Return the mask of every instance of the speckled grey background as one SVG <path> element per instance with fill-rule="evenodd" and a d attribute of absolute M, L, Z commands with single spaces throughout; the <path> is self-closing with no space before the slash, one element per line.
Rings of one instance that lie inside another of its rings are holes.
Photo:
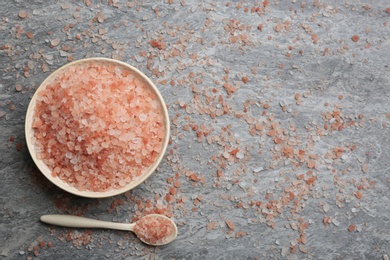
<path fill-rule="evenodd" d="M 390 9 L 390 2 L 386 0 L 364 1 L 281 1 L 231 2 L 179 0 L 166 1 L 78 1 L 0 1 L 0 177 L 0 257 L 4 259 L 139 259 L 374 259 L 389 259 L 390 251 L 390 130 Z M 72 196 L 51 185 L 36 169 L 29 155 L 24 138 L 24 117 L 31 96 L 49 73 L 72 60 L 95 56 L 119 59 L 139 68 L 154 81 L 168 104 L 172 125 L 172 142 L 158 171 L 143 184 L 131 192 L 113 198 L 94 200 Z M 39 215 L 50 213 L 77 214 L 104 220 L 129 221 L 137 214 L 136 200 L 142 198 L 167 205 L 165 198 L 172 184 L 166 181 L 171 177 L 182 182 L 170 211 L 179 226 L 179 237 L 172 244 L 159 248 L 150 248 L 136 242 L 130 233 L 94 229 L 87 245 L 80 245 L 57 238 L 70 231 L 74 237 L 86 231 L 50 227 L 39 222 Z M 286 188 L 295 194 L 295 203 L 278 204 L 287 193 Z M 280 150 L 289 145 L 293 146 L 295 156 L 289 159 Z M 269 132 L 275 126 L 283 143 L 279 146 Z M 337 121 L 344 126 L 338 130 L 325 130 L 325 124 L 331 125 Z M 264 128 L 251 135 L 252 122 L 261 122 Z M 279 205 L 280 213 L 268 212 L 267 203 Z M 345 148 L 340 157 L 327 156 L 340 147 Z M 315 177 L 315 184 L 306 184 L 310 169 Z M 53 247 L 39 247 L 39 241 L 52 242 Z M 234 231 L 230 232 L 225 220 L 234 222 Z M 337 118 L 326 118 L 336 110 L 342 114 Z M 203 180 L 195 182 L 188 177 L 193 173 Z M 298 230 L 299 223 L 308 223 L 306 230 Z M 236 89 L 229 95 L 225 90 L 228 85 Z M 297 156 L 299 150 L 306 152 L 302 161 Z M 307 164 L 313 157 L 316 162 L 314 169 Z M 308 241 L 296 242 L 302 233 Z M 153 39 L 166 45 L 153 46 Z M 202 131 L 203 139 L 199 140 L 196 131 Z M 121 199 L 125 204 L 110 207 Z M 262 201 L 260 208 L 252 202 Z M 236 148 L 242 153 L 230 154 Z M 270 219 L 266 219 L 267 214 L 276 214 Z M 348 229 L 352 225 L 356 227 L 351 233 Z M 224 176 L 216 177 L 219 169 Z M 329 224 L 323 224 L 326 217 L 330 220 Z M 191 130 L 195 124 L 200 130 Z"/>

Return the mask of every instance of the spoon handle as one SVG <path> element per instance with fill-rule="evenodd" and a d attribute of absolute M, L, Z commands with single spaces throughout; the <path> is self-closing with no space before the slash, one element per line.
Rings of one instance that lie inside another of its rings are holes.
<path fill-rule="evenodd" d="M 68 215 L 44 215 L 40 217 L 41 221 L 48 224 L 56 225 L 65 227 L 86 228 L 103 228 L 121 230 L 129 231 L 133 231 L 134 224 L 118 223 L 91 219 L 83 217 Z"/>

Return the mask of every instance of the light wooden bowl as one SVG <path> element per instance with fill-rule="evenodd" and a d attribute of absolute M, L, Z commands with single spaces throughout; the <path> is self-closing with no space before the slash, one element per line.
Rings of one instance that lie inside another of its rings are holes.
<path fill-rule="evenodd" d="M 123 62 L 111 59 L 103 58 L 88 58 L 69 63 L 58 69 L 46 78 L 37 90 L 31 100 L 27 110 L 25 125 L 25 133 L 28 149 L 34 162 L 42 173 L 54 184 L 60 188 L 68 192 L 79 196 L 91 198 L 101 198 L 114 196 L 130 190 L 134 188 L 146 180 L 155 170 L 160 163 L 164 156 L 164 154 L 167 148 L 170 134 L 170 124 L 168 112 L 164 101 L 159 91 L 150 79 L 140 71 L 132 66 Z M 161 105 L 163 117 L 163 122 L 165 131 L 165 135 L 163 140 L 161 152 L 157 157 L 154 163 L 141 175 L 125 186 L 118 189 L 113 189 L 101 192 L 87 191 L 81 191 L 70 185 L 64 181 L 57 177 L 53 177 L 51 171 L 48 167 L 42 160 L 38 159 L 32 139 L 34 135 L 34 130 L 32 126 L 36 101 L 39 91 L 45 88 L 47 84 L 53 81 L 59 72 L 77 64 L 88 63 L 108 63 L 128 69 L 132 74 L 147 86 L 154 92 L 156 98 Z"/>

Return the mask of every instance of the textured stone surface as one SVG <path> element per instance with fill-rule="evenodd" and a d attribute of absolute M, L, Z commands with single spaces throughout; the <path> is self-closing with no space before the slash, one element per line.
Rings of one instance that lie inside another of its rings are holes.
<path fill-rule="evenodd" d="M 229 4 L 210 1 L 97 1 L 7 1 L 0 1 L 1 72 L 0 77 L 0 255 L 5 259 L 25 259 L 32 256 L 41 259 L 117 259 L 142 257 L 146 259 L 367 259 L 387 259 L 390 254 L 390 127 L 390 4 L 387 0 L 367 1 L 260 1 L 256 4 L 233 1 Z M 172 140 L 165 159 L 155 174 L 131 192 L 112 198 L 93 200 L 69 195 L 50 184 L 35 167 L 26 147 L 24 136 L 24 116 L 31 97 L 39 85 L 51 72 L 72 60 L 95 56 L 119 59 L 139 68 L 154 81 L 168 104 L 172 125 Z M 160 202 L 172 215 L 179 227 L 179 235 L 175 243 L 159 248 L 150 248 L 136 241 L 133 235 L 118 231 L 71 229 L 48 226 L 39 222 L 39 216 L 48 213 L 77 214 L 99 219 L 126 222 L 144 213 L 135 203 L 149 199 L 154 209 Z M 172 186 L 169 179 L 180 180 L 181 185 L 169 206 L 166 198 Z M 256 123 L 262 124 L 258 129 L 253 129 Z"/>

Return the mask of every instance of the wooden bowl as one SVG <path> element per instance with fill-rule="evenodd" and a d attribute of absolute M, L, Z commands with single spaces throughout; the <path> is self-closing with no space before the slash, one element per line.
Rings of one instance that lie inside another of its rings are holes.
<path fill-rule="evenodd" d="M 70 193 L 83 197 L 96 198 L 111 197 L 128 191 L 134 188 L 146 180 L 155 170 L 160 163 L 168 146 L 170 131 L 169 117 L 166 105 L 160 93 L 151 80 L 140 71 L 132 66 L 120 61 L 104 58 L 88 58 L 72 62 L 60 68 L 47 77 L 37 90 L 31 100 L 27 111 L 25 123 L 25 131 L 27 146 L 33 160 L 41 172 L 54 184 L 60 188 Z M 47 85 L 55 81 L 58 74 L 71 67 L 77 65 L 90 64 L 94 63 L 110 64 L 128 70 L 131 74 L 133 76 L 143 83 L 144 86 L 150 89 L 160 106 L 163 119 L 164 137 L 162 138 L 161 151 L 157 156 L 155 160 L 143 173 L 126 185 L 115 189 L 111 189 L 104 191 L 100 191 L 80 190 L 57 177 L 52 177 L 52 172 L 46 164 L 42 160 L 37 158 L 36 148 L 33 142 L 34 131 L 33 122 L 38 93 L 42 90 L 46 88 Z"/>

